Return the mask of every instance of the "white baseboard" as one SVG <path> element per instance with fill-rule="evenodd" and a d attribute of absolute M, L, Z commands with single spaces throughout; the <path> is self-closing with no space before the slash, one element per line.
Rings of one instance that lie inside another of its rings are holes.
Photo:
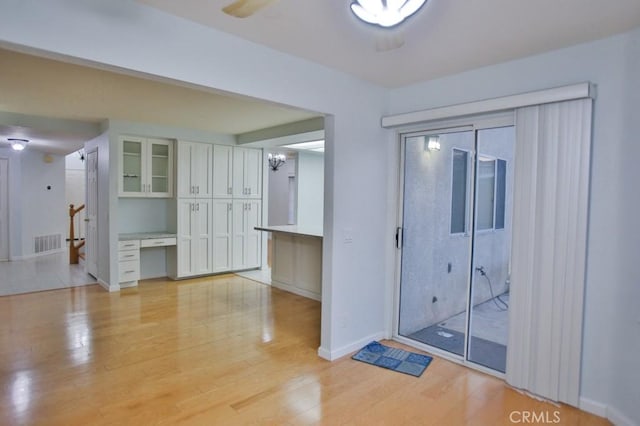
<path fill-rule="evenodd" d="M 612 422 L 616 426 L 637 426 L 639 425 L 627 417 L 614 407 L 587 398 L 581 397 L 579 403 L 579 408 L 582 410 L 601 417 L 606 418 Z"/>
<path fill-rule="evenodd" d="M 62 248 L 58 249 L 40 253 L 33 253 L 25 255 L 17 256 L 10 256 L 9 260 L 12 261 L 21 261 L 28 260 L 40 257 L 49 255 L 62 253 L 66 251 L 66 248 Z"/>
<path fill-rule="evenodd" d="M 607 405 L 584 397 L 580 397 L 579 402 L 579 408 L 582 410 L 598 416 L 606 418 L 607 416 Z"/>
<path fill-rule="evenodd" d="M 272 278 L 271 283 L 272 287 L 273 287 L 286 291 L 305 297 L 318 301 L 321 301 L 321 295 L 307 290 L 290 285 L 276 280 Z"/>
<path fill-rule="evenodd" d="M 318 350 L 318 355 L 322 358 L 331 361 L 335 360 L 358 350 L 365 346 L 367 344 L 375 340 L 380 340 L 385 338 L 385 332 L 379 332 L 354 342 L 332 351 L 325 348 L 321 346 Z"/>
<path fill-rule="evenodd" d="M 119 285 L 113 285 L 113 286 L 108 283 L 107 283 L 101 279 L 98 279 L 98 284 L 102 287 L 109 292 L 113 292 L 121 290 L 120 289 Z"/>
<path fill-rule="evenodd" d="M 614 425 L 619 426 L 637 426 L 639 425 L 627 417 L 622 413 L 612 406 L 607 406 L 607 417 Z"/>

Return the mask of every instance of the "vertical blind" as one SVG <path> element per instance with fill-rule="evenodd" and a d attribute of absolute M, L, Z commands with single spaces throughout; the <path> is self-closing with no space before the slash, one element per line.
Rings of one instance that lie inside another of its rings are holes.
<path fill-rule="evenodd" d="M 545 398 L 577 406 L 579 400 L 582 336 L 583 299 L 585 275 L 592 109 L 592 99 L 581 99 L 516 109 L 515 185 L 513 223 L 512 266 L 506 377 L 509 384 Z"/>

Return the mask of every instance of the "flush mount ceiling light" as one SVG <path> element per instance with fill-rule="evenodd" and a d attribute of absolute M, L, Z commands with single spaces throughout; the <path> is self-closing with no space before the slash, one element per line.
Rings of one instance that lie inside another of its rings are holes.
<path fill-rule="evenodd" d="M 350 5 L 352 12 L 361 20 L 365 22 L 387 28 L 396 26 L 415 13 L 426 3 L 426 0 L 355 0 Z"/>
<path fill-rule="evenodd" d="M 10 143 L 13 150 L 18 151 L 22 151 L 27 146 L 25 145 L 29 142 L 27 139 L 11 138 L 7 138 L 8 142 Z"/>

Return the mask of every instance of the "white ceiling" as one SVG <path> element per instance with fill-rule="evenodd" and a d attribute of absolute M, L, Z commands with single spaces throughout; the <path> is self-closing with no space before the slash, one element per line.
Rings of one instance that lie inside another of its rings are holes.
<path fill-rule="evenodd" d="M 242 19 L 231 17 L 220 11 L 234 0 L 136 0 L 165 11 L 218 29 L 251 41 L 346 72 L 386 87 L 397 87 L 552 50 L 627 31 L 640 25 L 640 0 L 428 0 L 426 6 L 398 28 L 390 30 L 378 29 L 358 21 L 349 10 L 350 0 L 280 0 L 248 18 Z M 376 42 L 394 42 L 394 38 L 404 39 L 404 45 L 397 49 L 384 52 L 376 52 Z"/>
<path fill-rule="evenodd" d="M 26 138 L 30 140 L 29 147 L 54 154 L 67 154 L 80 148 L 85 141 L 97 136 L 100 130 L 99 124 L 107 118 L 111 119 L 191 129 L 207 132 L 234 135 L 317 117 L 319 114 L 238 96 L 220 93 L 193 88 L 76 65 L 0 49 L 0 62 L 2 70 L 0 81 L 0 147 L 8 145 L 7 138 Z"/>

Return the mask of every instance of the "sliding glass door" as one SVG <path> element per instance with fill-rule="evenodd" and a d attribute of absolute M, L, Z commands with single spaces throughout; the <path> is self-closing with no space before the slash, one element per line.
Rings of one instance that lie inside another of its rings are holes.
<path fill-rule="evenodd" d="M 513 127 L 481 128 L 470 126 L 448 131 L 415 133 L 403 137 L 402 161 L 403 181 L 399 240 L 401 244 L 397 333 L 401 338 L 501 372 L 505 371 L 506 348 L 511 225 L 510 221 L 514 135 Z"/>

